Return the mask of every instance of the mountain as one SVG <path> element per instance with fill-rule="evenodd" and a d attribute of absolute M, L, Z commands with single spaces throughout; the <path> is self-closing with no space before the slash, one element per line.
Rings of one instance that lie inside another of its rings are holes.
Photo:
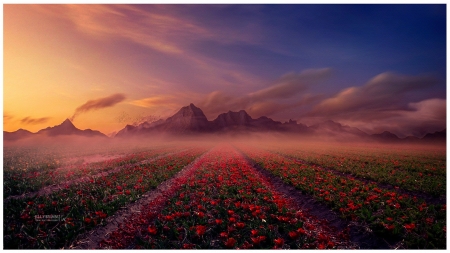
<path fill-rule="evenodd" d="M 322 135 L 331 136 L 336 136 L 338 135 L 343 136 L 364 137 L 368 137 L 368 134 L 355 127 L 352 127 L 340 124 L 331 120 L 327 120 L 327 121 L 310 126 L 309 128 L 314 131 L 314 134 L 324 136 Z"/>
<path fill-rule="evenodd" d="M 235 112 L 229 111 L 225 113 L 220 114 L 217 118 L 212 121 L 212 126 L 214 130 L 219 131 L 225 132 L 232 131 L 269 131 L 273 130 L 278 131 L 284 131 L 283 126 L 281 122 L 275 121 L 267 117 L 263 116 L 259 118 L 254 119 L 243 110 L 238 111 L 240 112 Z"/>
<path fill-rule="evenodd" d="M 445 142 L 446 140 L 446 129 L 445 129 L 441 131 L 437 131 L 434 133 L 429 133 L 425 135 L 422 139 L 422 140 L 430 142 Z"/>
<path fill-rule="evenodd" d="M 27 130 L 21 129 L 18 130 L 13 132 L 9 132 L 5 131 L 3 133 L 3 137 L 5 141 L 13 141 L 30 137 L 34 135 L 33 133 Z"/>
<path fill-rule="evenodd" d="M 388 141 L 386 142 L 397 141 L 401 139 L 396 135 L 388 131 L 385 131 L 379 134 L 373 134 L 370 136 L 374 139 L 381 141 Z"/>
<path fill-rule="evenodd" d="M 236 112 L 228 111 L 227 113 L 223 113 L 221 114 L 212 122 L 215 128 L 220 129 L 234 128 L 242 126 L 250 126 L 253 120 L 244 110 L 240 110 L 242 111 Z"/>
<path fill-rule="evenodd" d="M 83 130 L 81 130 L 75 127 L 72 122 L 68 119 L 67 119 L 59 125 L 57 125 L 53 127 L 48 127 L 44 129 L 38 131 L 37 134 L 50 136 L 67 135 L 76 135 L 88 137 L 105 137 L 107 136 L 98 131 L 89 129 Z"/>
<path fill-rule="evenodd" d="M 271 131 L 301 133 L 308 130 L 308 126 L 292 121 L 284 124 L 264 116 L 254 119 L 245 111 L 241 110 L 237 112 L 229 111 L 219 115 L 212 121 L 209 122 L 202 110 L 191 103 L 190 105 L 183 107 L 175 114 L 165 120 L 162 119 L 152 123 L 144 122 L 137 126 L 127 125 L 115 135 L 118 137 L 125 137 L 159 133 L 183 134 L 206 133 L 228 133 L 263 132 Z"/>
<path fill-rule="evenodd" d="M 178 133 L 201 132 L 207 132 L 211 130 L 211 125 L 204 114 L 202 110 L 191 103 L 189 106 L 182 107 L 176 114 L 166 119 L 165 122 L 155 126 L 160 130 Z"/>

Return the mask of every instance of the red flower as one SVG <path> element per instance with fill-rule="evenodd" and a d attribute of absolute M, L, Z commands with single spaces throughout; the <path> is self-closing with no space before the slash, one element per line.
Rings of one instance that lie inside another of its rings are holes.
<path fill-rule="evenodd" d="M 274 240 L 276 246 L 277 246 L 281 247 L 284 243 L 284 239 L 280 238 L 278 238 Z"/>
<path fill-rule="evenodd" d="M 237 228 L 241 229 L 245 227 L 245 223 L 241 222 L 238 222 L 236 225 Z"/>
<path fill-rule="evenodd" d="M 84 220 L 85 222 L 89 224 L 91 222 L 91 218 L 86 217 Z"/>
<path fill-rule="evenodd" d="M 258 231 L 256 230 L 251 230 L 251 234 L 252 236 L 256 236 L 258 233 Z"/>
<path fill-rule="evenodd" d="M 121 186 L 117 186 L 116 188 L 118 191 L 122 191 L 123 188 Z"/>
<path fill-rule="evenodd" d="M 226 211 L 228 212 L 228 216 L 229 214 L 230 216 L 234 214 L 234 212 L 235 211 L 231 210 Z"/>
<path fill-rule="evenodd" d="M 296 240 L 299 236 L 299 234 L 298 233 L 294 231 L 291 231 L 288 233 L 290 238 L 294 240 Z"/>
<path fill-rule="evenodd" d="M 183 249 L 193 249 L 195 245 L 193 244 L 192 244 L 187 243 L 183 244 Z"/>
<path fill-rule="evenodd" d="M 236 243 L 236 239 L 232 238 L 227 238 L 229 239 L 225 242 L 225 246 L 228 248 L 233 248 Z"/>
<path fill-rule="evenodd" d="M 198 212 L 197 214 L 199 218 L 203 218 L 205 214 L 202 212 Z"/>
<path fill-rule="evenodd" d="M 390 224 L 384 224 L 384 226 L 387 230 L 391 231 L 396 227 L 392 224 L 388 225 Z"/>
<path fill-rule="evenodd" d="M 38 207 L 40 209 L 44 208 L 45 206 L 45 204 L 39 204 Z"/>
<path fill-rule="evenodd" d="M 252 237 L 251 239 L 253 243 L 254 244 L 256 245 L 261 244 L 259 243 L 263 241 L 267 238 L 265 236 L 259 236 L 254 238 Z"/>
<path fill-rule="evenodd" d="M 148 232 L 152 235 L 156 235 L 157 231 L 157 228 L 154 226 L 149 226 L 148 228 Z"/>
<path fill-rule="evenodd" d="M 216 219 L 215 221 L 217 225 L 223 224 L 222 223 L 222 219 Z"/>
<path fill-rule="evenodd" d="M 407 231 L 410 232 L 415 228 L 415 224 L 413 223 L 409 224 L 405 224 L 404 226 Z"/>
<path fill-rule="evenodd" d="M 220 235 L 220 237 L 224 238 L 228 237 L 228 234 L 225 232 L 221 232 Z"/>
<path fill-rule="evenodd" d="M 70 206 L 67 206 L 63 208 L 64 212 L 68 212 L 70 208 Z"/>
<path fill-rule="evenodd" d="M 125 193 L 125 194 L 130 195 L 131 193 L 131 191 L 130 190 L 126 190 Z"/>
<path fill-rule="evenodd" d="M 232 218 L 229 218 L 229 222 L 233 223 L 237 221 L 236 220 L 234 217 L 230 217 Z"/>
<path fill-rule="evenodd" d="M 196 226 L 196 233 L 200 236 L 202 236 L 206 231 L 206 226 L 201 225 L 197 225 L 199 226 Z"/>
<path fill-rule="evenodd" d="M 96 211 L 95 214 L 99 216 L 101 219 L 102 217 L 102 219 L 107 217 L 107 214 L 102 212 L 103 211 Z"/>
<path fill-rule="evenodd" d="M 297 228 L 297 232 L 300 234 L 305 235 L 306 233 L 306 232 L 303 228 L 299 228 L 298 230 Z"/>

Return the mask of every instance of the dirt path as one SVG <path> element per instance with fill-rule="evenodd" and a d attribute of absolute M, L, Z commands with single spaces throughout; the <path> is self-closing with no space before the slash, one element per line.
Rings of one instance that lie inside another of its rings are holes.
<path fill-rule="evenodd" d="M 37 197 L 41 196 L 48 195 L 54 192 L 59 191 L 70 185 L 82 183 L 87 182 L 92 179 L 94 179 L 106 176 L 110 174 L 118 172 L 124 169 L 145 164 L 168 156 L 182 152 L 187 150 L 182 150 L 175 152 L 169 153 L 152 158 L 136 163 L 128 165 L 119 166 L 113 169 L 106 171 L 90 176 L 86 176 L 76 179 L 75 179 L 56 185 L 47 186 L 42 188 L 38 191 L 24 194 L 20 195 L 9 196 L 8 198 L 4 199 L 4 203 L 8 202 L 11 199 L 19 199 Z"/>
<path fill-rule="evenodd" d="M 249 157 L 239 149 L 235 147 L 235 148 L 243 157 L 255 170 L 263 175 L 275 188 L 279 192 L 290 198 L 297 204 L 300 209 L 305 211 L 320 220 L 324 220 L 326 224 L 339 233 L 341 231 L 349 230 L 350 239 L 354 244 L 358 245 L 357 248 L 364 249 L 392 249 L 397 242 L 394 241 L 388 242 L 383 239 L 378 237 L 366 226 L 354 222 L 350 222 L 342 218 L 328 207 L 324 204 L 314 199 L 312 196 L 305 194 L 291 186 L 285 183 L 280 179 L 258 165 Z"/>
<path fill-rule="evenodd" d="M 299 163 L 315 167 L 326 171 L 338 176 L 349 178 L 353 178 L 367 184 L 373 183 L 377 185 L 378 188 L 381 188 L 386 190 L 398 192 L 398 193 L 413 196 L 417 196 L 415 197 L 425 200 L 429 204 L 446 204 L 446 195 L 439 196 L 435 196 L 423 192 L 407 190 L 400 188 L 396 189 L 393 185 L 385 183 L 381 183 L 376 181 L 347 173 L 336 170 L 332 168 L 327 168 L 315 163 L 308 162 L 304 160 L 294 157 L 288 155 L 282 154 L 275 152 L 265 150 L 268 152 L 279 155 L 283 157 L 288 159 L 293 160 Z"/>
<path fill-rule="evenodd" d="M 105 226 L 100 226 L 79 236 L 69 248 L 72 249 L 100 249 L 100 242 L 107 239 L 110 233 L 111 233 L 119 228 L 121 224 L 124 224 L 135 215 L 139 214 L 143 208 L 150 209 L 154 209 L 153 212 L 157 212 L 162 207 L 155 206 L 150 207 L 147 205 L 157 198 L 167 194 L 174 183 L 179 179 L 194 171 L 201 162 L 202 158 L 210 152 L 210 149 L 181 170 L 170 179 L 163 182 L 155 189 L 150 191 L 143 195 L 144 197 L 131 204 L 128 205 L 115 213 L 114 215 L 109 217 L 105 220 L 106 224 Z"/>

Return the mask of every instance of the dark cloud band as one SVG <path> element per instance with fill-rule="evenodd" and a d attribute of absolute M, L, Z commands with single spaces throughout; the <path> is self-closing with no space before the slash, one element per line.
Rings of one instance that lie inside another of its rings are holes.
<path fill-rule="evenodd" d="M 85 113 L 89 111 L 96 110 L 104 108 L 111 107 L 121 102 L 126 98 L 124 94 L 118 93 L 106 97 L 88 101 L 84 104 L 78 107 L 71 118 L 72 122 L 79 114 Z"/>

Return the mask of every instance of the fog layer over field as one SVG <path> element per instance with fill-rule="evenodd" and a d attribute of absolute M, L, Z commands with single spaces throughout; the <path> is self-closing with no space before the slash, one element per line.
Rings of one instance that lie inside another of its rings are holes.
<path fill-rule="evenodd" d="M 3 145 L 7 148 L 10 147 L 18 148 L 22 147 L 31 148 L 53 148 L 59 153 L 64 151 L 73 152 L 77 150 L 82 153 L 94 153 L 98 150 L 104 150 L 109 149 L 114 150 L 119 149 L 125 151 L 128 149 L 153 147 L 154 146 L 168 145 L 172 146 L 179 145 L 185 146 L 205 144 L 209 146 L 221 143 L 241 144 L 252 145 L 262 148 L 274 148 L 278 147 L 288 148 L 305 147 L 328 149 L 347 147 L 364 149 L 405 150 L 434 150 L 438 152 L 446 152 L 446 142 L 413 142 L 401 141 L 391 142 L 359 139 L 352 136 L 331 136 L 311 137 L 278 133 L 224 133 L 222 134 L 180 135 L 158 134 L 160 135 L 123 138 L 84 137 L 76 136 L 58 136 L 54 137 L 40 136 L 32 137 L 10 142 L 4 141 Z"/>

